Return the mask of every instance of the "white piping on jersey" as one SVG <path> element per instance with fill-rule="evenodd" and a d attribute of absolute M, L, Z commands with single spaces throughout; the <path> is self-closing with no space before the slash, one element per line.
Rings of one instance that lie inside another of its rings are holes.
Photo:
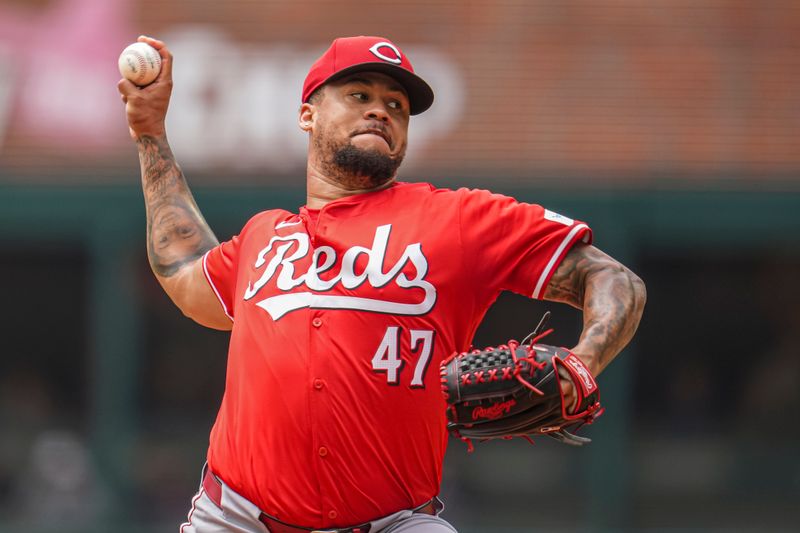
<path fill-rule="evenodd" d="M 221 296 L 220 293 L 210 277 L 207 266 L 207 260 L 210 250 L 204 254 L 202 262 L 204 275 L 209 284 L 220 303 L 224 312 L 228 318 L 232 321 L 234 320 L 228 310 L 226 305 Z"/>
<path fill-rule="evenodd" d="M 553 254 L 542 272 L 532 295 L 533 299 L 540 299 L 544 283 L 548 279 L 550 272 L 554 267 L 557 260 L 563 252 L 567 245 L 572 241 L 579 231 L 584 230 L 588 230 L 588 226 L 585 224 L 579 224 L 570 231 Z"/>

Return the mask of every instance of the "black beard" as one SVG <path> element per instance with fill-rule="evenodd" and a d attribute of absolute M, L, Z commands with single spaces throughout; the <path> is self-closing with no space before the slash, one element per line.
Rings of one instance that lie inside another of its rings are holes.
<path fill-rule="evenodd" d="M 332 163 L 339 169 L 340 173 L 350 177 L 346 180 L 359 188 L 370 188 L 384 184 L 394 176 L 402 161 L 402 157 L 394 159 L 387 155 L 374 150 L 360 149 L 349 143 L 339 147 L 334 151 Z"/>

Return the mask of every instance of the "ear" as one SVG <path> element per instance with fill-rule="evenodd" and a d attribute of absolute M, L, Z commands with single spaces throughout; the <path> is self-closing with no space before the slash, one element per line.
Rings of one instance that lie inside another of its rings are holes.
<path fill-rule="evenodd" d="M 309 103 L 303 103 L 301 106 L 299 111 L 298 124 L 301 130 L 308 132 L 310 132 L 312 128 L 314 121 L 316 117 L 316 110 L 315 106 Z"/>

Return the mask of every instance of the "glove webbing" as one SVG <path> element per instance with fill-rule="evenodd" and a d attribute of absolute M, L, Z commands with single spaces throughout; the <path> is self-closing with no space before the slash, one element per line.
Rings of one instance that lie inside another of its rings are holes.
<path fill-rule="evenodd" d="M 514 368 L 513 373 L 515 379 L 524 386 L 540 396 L 545 394 L 520 376 L 522 368 L 519 362 L 526 361 L 537 369 L 543 369 L 547 363 L 537 361 L 533 354 L 523 358 L 517 358 L 516 351 L 520 344 L 514 340 L 510 340 L 507 345 L 497 347 L 501 349 L 509 348 Z M 547 312 L 537 327 L 523 342 L 530 338 L 528 353 L 534 354 L 533 345 L 553 332 L 553 328 L 540 332 L 549 317 L 550 312 Z M 448 363 L 455 358 L 461 358 L 470 352 L 462 352 L 452 354 L 441 363 L 441 370 L 440 374 L 443 394 L 449 399 L 449 394 L 445 369 Z M 467 444 L 469 454 L 475 450 L 471 438 L 465 437 L 457 430 L 453 430 L 452 433 Z M 532 444 L 536 444 L 528 435 L 519 436 Z M 512 440 L 513 436 L 501 437 L 505 440 Z M 455 413 L 455 407 L 450 404 L 449 408 Z M 493 346 L 477 352 L 492 350 Z M 468 379 L 464 381 L 464 385 L 471 385 Z M 468 373 L 463 375 L 469 377 Z M 491 439 L 480 439 L 482 441 Z"/>

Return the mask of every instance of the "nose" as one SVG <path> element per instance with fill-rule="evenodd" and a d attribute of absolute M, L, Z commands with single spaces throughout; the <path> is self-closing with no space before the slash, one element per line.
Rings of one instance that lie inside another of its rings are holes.
<path fill-rule="evenodd" d="M 389 118 L 389 113 L 384 104 L 383 103 L 375 102 L 369 108 L 365 110 L 365 118 L 382 121 L 383 122 L 388 122 Z"/>

